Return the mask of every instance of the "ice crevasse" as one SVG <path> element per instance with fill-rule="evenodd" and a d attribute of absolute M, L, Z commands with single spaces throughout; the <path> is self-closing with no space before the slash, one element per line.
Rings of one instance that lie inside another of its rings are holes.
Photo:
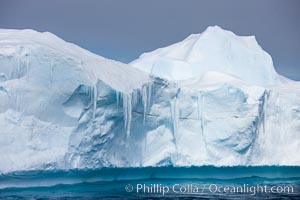
<path fill-rule="evenodd" d="M 0 152 L 0 172 L 37 169 L 60 169 L 114 167 L 136 167 L 172 165 L 176 166 L 207 165 L 225 166 L 238 165 L 300 165 L 300 158 L 296 155 L 300 147 L 300 84 L 276 73 L 271 56 L 260 47 L 253 36 L 238 36 L 217 26 L 209 27 L 201 34 L 194 34 L 175 44 L 142 55 L 135 61 L 125 64 L 104 58 L 65 41 L 48 32 L 42 33 L 31 30 L 0 30 Z"/>

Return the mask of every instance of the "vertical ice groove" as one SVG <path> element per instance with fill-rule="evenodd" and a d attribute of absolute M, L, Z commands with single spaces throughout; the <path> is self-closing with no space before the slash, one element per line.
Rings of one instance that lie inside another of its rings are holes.
<path fill-rule="evenodd" d="M 21 78 L 26 75 L 27 71 L 26 60 L 23 60 L 19 55 L 16 59 L 16 63 L 17 63 L 16 65 L 11 72 L 11 78 Z"/>
<path fill-rule="evenodd" d="M 93 101 L 92 92 L 92 87 L 88 87 L 88 95 L 90 103 L 89 107 L 91 104 L 92 106 Z"/>
<path fill-rule="evenodd" d="M 198 109 L 197 107 L 198 112 L 197 110 L 198 114 L 198 119 L 201 120 L 201 133 L 204 134 L 204 96 L 201 91 L 200 93 L 199 91 L 198 96 L 197 103 Z"/>
<path fill-rule="evenodd" d="M 93 87 L 93 121 L 95 118 L 97 106 L 97 98 L 98 96 L 97 85 L 96 83 Z"/>
<path fill-rule="evenodd" d="M 19 109 L 18 104 L 19 104 L 17 92 L 15 92 L 14 95 L 15 106 L 15 110 L 18 111 L 19 110 L 18 107 Z"/>
<path fill-rule="evenodd" d="M 171 102 L 171 117 L 173 129 L 173 133 L 175 138 L 176 138 L 178 130 L 178 121 L 179 117 L 178 114 L 179 114 L 178 110 L 179 112 L 178 108 L 179 109 L 176 95 L 173 100 Z"/>
<path fill-rule="evenodd" d="M 127 127 L 126 131 L 128 137 L 130 134 L 131 121 L 132 115 L 132 105 L 131 100 L 132 96 L 130 95 L 127 96 L 128 100 L 128 108 L 127 106 L 128 111 L 127 114 L 128 112 L 127 123 Z"/>
<path fill-rule="evenodd" d="M 50 65 L 50 82 L 53 83 L 53 79 L 54 65 L 53 60 L 51 60 Z"/>
<path fill-rule="evenodd" d="M 266 117 L 267 108 L 267 104 L 269 93 L 267 90 L 265 90 L 259 101 L 259 105 L 258 122 L 258 127 L 259 125 L 262 129 L 262 134 L 265 134 Z"/>
<path fill-rule="evenodd" d="M 263 102 L 263 133 L 265 133 L 265 128 L 266 114 L 266 93 L 265 91 Z"/>
<path fill-rule="evenodd" d="M 263 133 L 265 133 L 265 130 L 266 126 L 265 128 L 266 123 L 267 111 L 267 105 L 270 93 L 268 93 L 270 92 L 266 90 L 264 93 L 263 100 L 263 119 L 262 121 Z"/>
<path fill-rule="evenodd" d="M 198 93 L 197 96 L 197 110 L 198 120 L 201 120 L 201 93 Z"/>
<path fill-rule="evenodd" d="M 18 63 L 16 73 L 16 78 L 20 78 L 20 70 L 21 64 L 21 60 L 22 59 L 18 58 Z"/>
<path fill-rule="evenodd" d="M 147 88 L 148 87 L 144 86 L 142 88 L 142 100 L 144 109 L 143 114 L 143 122 L 145 123 L 147 108 L 147 100 L 148 102 L 147 97 Z"/>
<path fill-rule="evenodd" d="M 152 83 L 149 83 L 148 86 L 148 93 L 147 100 L 148 102 L 147 103 L 148 107 L 150 107 L 151 101 L 152 85 Z"/>
<path fill-rule="evenodd" d="M 130 135 L 130 130 L 132 114 L 132 93 L 130 94 L 124 94 L 123 98 L 123 102 L 124 118 L 124 124 L 126 132 L 126 136 L 129 137 Z"/>
<path fill-rule="evenodd" d="M 133 107 L 137 106 L 138 100 L 138 90 L 134 89 L 136 90 L 133 90 L 132 96 L 132 100 L 133 102 L 132 103 Z"/>
<path fill-rule="evenodd" d="M 17 62 L 16 66 L 12 69 L 11 74 L 11 78 L 13 79 L 14 78 L 18 78 L 18 71 L 20 64 L 20 60 L 18 57 L 16 61 Z"/>
<path fill-rule="evenodd" d="M 29 60 L 25 60 L 26 72 L 26 80 L 28 81 L 30 69 L 30 61 Z"/>
<path fill-rule="evenodd" d="M 124 118 L 124 127 L 126 131 L 127 128 L 127 116 L 128 118 L 127 111 L 127 96 L 124 96 L 123 99 L 123 104 Z"/>

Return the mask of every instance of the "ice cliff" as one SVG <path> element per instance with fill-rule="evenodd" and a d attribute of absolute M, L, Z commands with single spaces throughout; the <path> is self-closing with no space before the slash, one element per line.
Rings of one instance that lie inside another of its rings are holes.
<path fill-rule="evenodd" d="M 129 64 L 125 64 L 103 58 L 62 40 L 50 33 L 41 33 L 31 30 L 0 30 L 0 172 L 36 169 L 70 168 L 133 167 L 172 165 L 177 166 L 208 165 L 300 165 L 300 157 L 296 155 L 300 150 L 300 83 L 279 76 L 274 69 L 271 56 L 260 47 L 253 36 L 238 36 L 215 25 L 200 34 L 195 34 L 178 43 L 144 54 L 138 59 Z"/>

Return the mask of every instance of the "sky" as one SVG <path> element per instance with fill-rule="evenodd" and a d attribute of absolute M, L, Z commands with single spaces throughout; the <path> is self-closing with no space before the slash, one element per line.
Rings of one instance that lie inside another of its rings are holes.
<path fill-rule="evenodd" d="M 32 29 L 43 32 L 48 31 L 53 33 L 65 40 L 76 44 L 95 53 L 105 57 L 127 63 L 137 58 L 140 54 L 181 41 L 192 33 L 200 33 L 211 25 L 218 25 L 224 29 L 230 30 L 239 35 L 255 35 L 259 44 L 272 56 L 276 70 L 280 74 L 295 80 L 300 80 L 300 0 L 251 0 L 246 1 L 236 0 L 150 0 L 47 0 L 0 0 L 0 28 L 21 29 Z"/>

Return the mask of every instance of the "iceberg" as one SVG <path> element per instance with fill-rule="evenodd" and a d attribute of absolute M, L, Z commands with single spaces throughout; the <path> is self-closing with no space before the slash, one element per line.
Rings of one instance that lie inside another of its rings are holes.
<path fill-rule="evenodd" d="M 271 56 L 260 47 L 253 36 L 238 36 L 217 26 L 209 27 L 202 34 L 194 34 L 180 42 L 142 55 L 136 60 L 128 64 L 122 63 L 104 58 L 65 41 L 48 32 L 41 33 L 31 30 L 0 30 L 0 152 L 0 172 L 5 173 L 13 171 L 40 169 L 64 169 L 116 167 L 179 166 L 192 166 L 213 165 L 217 166 L 252 165 L 300 165 L 300 159 L 297 154 L 300 150 L 300 83 L 283 77 L 275 71 Z"/>

